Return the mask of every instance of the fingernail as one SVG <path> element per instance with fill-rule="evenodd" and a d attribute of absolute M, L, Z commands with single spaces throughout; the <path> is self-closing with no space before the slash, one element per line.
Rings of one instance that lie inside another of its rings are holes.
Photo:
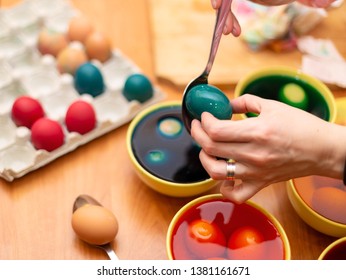
<path fill-rule="evenodd" d="M 223 34 L 226 35 L 230 32 L 228 32 L 228 28 L 227 24 L 225 24 L 223 30 Z"/>
<path fill-rule="evenodd" d="M 233 26 L 232 33 L 234 36 L 238 36 L 239 35 L 237 29 L 234 27 Z"/>
<path fill-rule="evenodd" d="M 216 0 L 212 0 L 212 6 L 215 10 L 216 8 L 217 1 Z"/>

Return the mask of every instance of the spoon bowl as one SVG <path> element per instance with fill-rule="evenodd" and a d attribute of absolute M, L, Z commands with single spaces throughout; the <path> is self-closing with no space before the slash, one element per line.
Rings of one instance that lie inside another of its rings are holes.
<path fill-rule="evenodd" d="M 73 206 L 73 210 L 72 213 L 73 213 L 78 209 L 82 207 L 87 204 L 88 204 L 99 206 L 103 206 L 97 200 L 90 196 L 85 194 L 81 195 L 79 195 L 74 202 Z M 90 244 L 91 245 L 95 247 L 99 248 L 106 252 L 108 256 L 111 260 L 119 260 L 110 243 L 107 243 L 102 245 Z"/>
<path fill-rule="evenodd" d="M 209 57 L 207 64 L 202 74 L 190 82 L 185 89 L 183 94 L 182 109 L 182 114 L 184 125 L 188 132 L 190 133 L 191 127 L 191 123 L 194 118 L 187 108 L 186 102 L 186 98 L 192 88 L 200 84 L 208 84 L 208 77 L 215 59 L 218 48 L 222 35 L 228 13 L 231 7 L 231 0 L 223 0 L 220 8 L 218 9 L 217 14 L 211 46 Z"/>

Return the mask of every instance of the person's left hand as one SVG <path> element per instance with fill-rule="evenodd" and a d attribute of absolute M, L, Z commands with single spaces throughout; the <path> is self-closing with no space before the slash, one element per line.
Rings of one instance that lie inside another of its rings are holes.
<path fill-rule="evenodd" d="M 334 151 L 337 146 L 335 140 L 338 127 L 315 116 L 314 115 L 274 100 L 265 99 L 252 95 L 246 94 L 231 101 L 234 114 L 253 112 L 260 116 L 241 120 L 219 120 L 209 113 L 203 112 L 201 121 L 193 120 L 191 127 L 191 134 L 195 141 L 201 146 L 200 159 L 203 166 L 212 179 L 225 181 L 220 190 L 223 195 L 234 202 L 240 203 L 250 198 L 263 188 L 274 183 L 288 180 L 292 178 L 305 176 L 313 174 L 325 176 L 340 176 L 344 161 L 343 156 L 338 156 L 333 159 L 334 164 L 330 164 L 332 154 L 340 154 L 340 151 Z M 232 180 L 227 180 L 227 159 L 233 159 L 235 163 L 235 173 L 236 183 Z"/>

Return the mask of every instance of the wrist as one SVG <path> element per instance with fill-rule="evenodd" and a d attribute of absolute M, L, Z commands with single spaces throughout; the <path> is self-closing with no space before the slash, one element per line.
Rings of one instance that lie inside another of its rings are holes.
<path fill-rule="evenodd" d="M 345 167 L 346 155 L 346 146 L 343 139 L 346 139 L 346 128 L 342 126 L 335 124 L 329 124 L 331 129 L 327 131 L 327 137 L 328 139 L 325 147 L 327 152 L 324 156 L 325 158 L 323 170 L 321 175 L 343 180 L 343 178 L 346 182 L 346 178 L 344 178 L 344 173 L 346 173 Z"/>

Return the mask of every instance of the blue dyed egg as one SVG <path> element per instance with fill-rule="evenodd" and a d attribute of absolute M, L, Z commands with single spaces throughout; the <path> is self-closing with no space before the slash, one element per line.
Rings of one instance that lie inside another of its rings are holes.
<path fill-rule="evenodd" d="M 142 74 L 137 73 L 129 76 L 127 78 L 124 85 L 123 90 L 123 94 L 128 101 L 136 100 L 142 103 L 148 100 L 152 97 L 154 92 L 153 87 L 151 82 L 146 76 Z"/>
<path fill-rule="evenodd" d="M 94 64 L 90 63 L 84 63 L 77 69 L 75 74 L 74 81 L 74 85 L 79 94 L 89 94 L 95 97 L 103 93 L 105 89 L 105 86 L 103 76 L 101 72 Z"/>
<path fill-rule="evenodd" d="M 183 129 L 183 125 L 182 121 L 174 117 L 168 117 L 160 120 L 158 124 L 158 130 L 160 134 L 166 137 L 171 138 L 177 137 L 182 134 Z"/>
<path fill-rule="evenodd" d="M 188 111 L 192 117 L 196 119 L 201 120 L 201 114 L 204 112 L 208 112 L 215 116 L 216 118 L 221 119 L 230 119 L 232 116 L 232 108 L 229 100 L 225 94 L 221 90 L 214 86 L 206 84 L 201 84 L 193 87 L 187 94 L 186 99 L 186 106 Z"/>

